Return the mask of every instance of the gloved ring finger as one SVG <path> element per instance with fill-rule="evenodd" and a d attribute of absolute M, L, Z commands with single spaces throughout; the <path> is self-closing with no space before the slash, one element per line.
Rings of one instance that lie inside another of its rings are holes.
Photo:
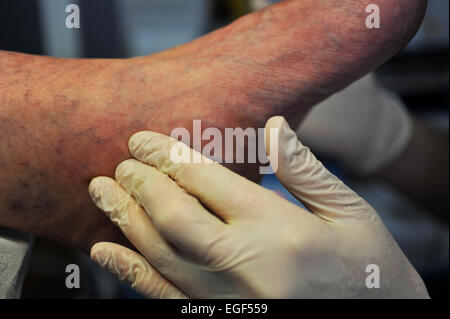
<path fill-rule="evenodd" d="M 168 267 L 175 268 L 178 263 L 178 256 L 174 253 L 172 248 L 159 234 L 144 211 L 128 193 L 114 180 L 107 177 L 98 177 L 93 180 L 90 185 L 89 190 L 90 195 L 95 204 L 116 224 L 135 247 L 161 272 L 165 272 Z"/>

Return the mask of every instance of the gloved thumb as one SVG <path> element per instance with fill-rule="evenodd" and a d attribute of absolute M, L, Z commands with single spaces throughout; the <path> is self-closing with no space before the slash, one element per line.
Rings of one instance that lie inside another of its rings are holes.
<path fill-rule="evenodd" d="M 339 179 L 327 170 L 311 151 L 298 140 L 295 132 L 291 129 L 286 121 L 283 117 L 273 117 L 266 123 L 266 151 L 271 163 L 276 163 L 276 175 L 282 184 L 300 201 L 313 213 L 328 221 L 351 222 L 358 220 L 371 218 L 376 213 L 370 205 L 348 187 Z M 278 152 L 271 154 L 270 141 L 270 132 L 273 128 L 278 129 Z"/>

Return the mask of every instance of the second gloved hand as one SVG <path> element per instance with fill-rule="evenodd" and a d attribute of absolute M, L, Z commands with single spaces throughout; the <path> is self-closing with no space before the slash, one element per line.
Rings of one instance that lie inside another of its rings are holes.
<path fill-rule="evenodd" d="M 175 163 L 170 160 L 170 150 L 177 141 L 154 132 L 143 132 L 133 135 L 129 144 L 131 153 L 136 159 L 125 161 L 117 167 L 115 180 L 105 177 L 95 178 L 90 185 L 90 195 L 95 202 L 121 229 L 142 255 L 114 243 L 98 243 L 91 249 L 91 257 L 98 263 L 127 282 L 140 293 L 150 298 L 363 298 L 380 297 L 384 298 L 427 297 L 427 291 L 420 277 L 400 249 L 372 207 L 329 172 L 298 139 L 282 117 L 275 117 L 268 121 L 266 128 L 278 128 L 279 154 L 269 154 L 272 160 L 278 160 L 277 177 L 311 212 L 305 210 L 216 163 L 191 164 Z M 380 271 L 380 288 L 369 289 L 366 284 L 368 265 L 377 265 Z"/>
<path fill-rule="evenodd" d="M 342 91 L 336 94 L 312 109 L 299 128 L 297 132 L 303 143 L 307 145 L 317 154 L 324 155 L 337 160 L 351 173 L 358 176 L 372 176 L 393 162 L 405 151 L 411 140 L 413 133 L 413 120 L 401 99 L 392 92 L 378 84 L 373 74 L 369 74 Z"/>

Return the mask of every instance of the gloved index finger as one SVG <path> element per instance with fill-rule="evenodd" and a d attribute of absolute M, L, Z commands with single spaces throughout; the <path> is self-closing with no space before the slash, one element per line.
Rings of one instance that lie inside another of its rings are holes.
<path fill-rule="evenodd" d="M 155 167 L 168 175 L 190 194 L 195 197 L 204 205 L 220 218 L 227 222 L 238 216 L 243 217 L 251 213 L 256 199 L 261 203 L 261 198 L 266 197 L 265 190 L 258 185 L 242 177 L 221 165 L 203 156 L 177 140 L 159 133 L 146 131 L 137 133 L 130 138 L 129 147 L 131 154 L 138 160 Z M 178 155 L 182 153 L 185 155 L 181 161 Z"/>

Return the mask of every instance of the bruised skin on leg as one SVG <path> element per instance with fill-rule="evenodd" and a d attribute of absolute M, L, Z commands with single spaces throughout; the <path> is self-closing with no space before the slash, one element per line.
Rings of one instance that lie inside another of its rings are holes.
<path fill-rule="evenodd" d="M 112 176 L 116 165 L 128 157 L 127 140 L 134 133 L 141 130 L 152 130 L 167 134 L 177 127 L 191 128 L 193 119 L 201 119 L 203 127 L 262 127 L 271 115 L 285 115 L 295 124 L 316 103 L 342 88 L 379 65 L 403 47 L 415 33 L 422 18 L 425 0 L 378 0 L 382 15 L 382 28 L 377 30 L 365 28 L 365 8 L 371 1 L 296 0 L 284 2 L 243 18 L 228 26 L 190 43 L 155 55 L 125 60 L 69 60 L 0 52 L 0 221 L 0 225 L 28 231 L 78 248 L 89 249 L 92 243 L 102 240 L 116 241 L 122 238 L 116 228 L 91 203 L 87 192 L 89 181 L 97 175 Z M 246 176 L 253 175 L 257 166 L 237 166 L 231 167 Z"/>
<path fill-rule="evenodd" d="M 116 165 L 129 157 L 127 145 L 128 138 L 137 131 L 151 129 L 167 134 L 175 127 L 191 127 L 193 119 L 201 118 L 212 125 L 223 125 L 227 123 L 237 123 L 247 126 L 254 123 L 234 119 L 232 114 L 223 116 L 218 120 L 213 120 L 217 115 L 214 110 L 215 106 L 202 112 L 191 98 L 193 105 L 180 110 L 178 104 L 183 104 L 186 93 L 161 86 L 161 80 L 152 75 L 155 86 L 140 82 L 137 68 L 129 66 L 130 61 L 110 60 L 58 60 L 15 54 L 9 56 L 17 58 L 16 65 L 23 59 L 19 71 L 9 77 L 9 84 L 3 86 L 5 94 L 0 94 L 4 106 L 0 111 L 0 162 L 8 169 L 2 170 L 2 184 L 0 188 L 0 224 L 30 232 L 70 245 L 87 249 L 94 243 L 100 240 L 118 241 L 122 238 L 119 232 L 92 204 L 87 191 L 90 180 L 99 175 L 113 176 Z M 50 75 L 38 81 L 28 77 L 37 64 L 39 71 Z M 11 86 L 11 82 L 21 83 L 21 87 Z M 186 91 L 200 93 L 195 87 Z M 139 97 L 140 91 L 144 90 L 148 93 Z M 172 71 L 181 75 L 183 70 Z M 186 113 L 183 118 L 178 112 Z M 22 91 L 27 92 L 21 98 Z M 7 87 L 11 88 L 7 94 Z"/>
<path fill-rule="evenodd" d="M 1 173 L 2 185 L 0 185 L 0 224 L 31 232 L 77 247 L 89 245 L 90 239 L 94 240 L 99 236 L 114 239 L 120 238 L 118 231 L 110 227 L 105 219 L 92 208 L 86 190 L 90 178 L 98 171 L 102 174 L 111 174 L 114 170 L 114 161 L 125 159 L 127 155 L 125 136 L 113 140 L 121 126 L 115 119 L 117 115 L 112 112 L 111 119 L 105 121 L 106 115 L 99 113 L 100 109 L 105 110 L 106 92 L 96 83 L 103 83 L 107 78 L 102 79 L 103 62 L 74 61 L 42 58 L 20 55 L 13 55 L 18 71 L 5 76 L 7 83 L 0 84 L 0 160 L 5 166 Z M 116 63 L 109 60 L 107 64 Z M 2 57 L 0 63 L 4 66 Z"/>

